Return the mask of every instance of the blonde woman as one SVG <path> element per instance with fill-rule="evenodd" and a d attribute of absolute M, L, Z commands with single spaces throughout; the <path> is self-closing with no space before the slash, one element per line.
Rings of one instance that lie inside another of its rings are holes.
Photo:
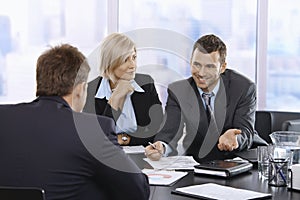
<path fill-rule="evenodd" d="M 111 117 L 116 121 L 116 131 L 119 145 L 142 145 L 146 146 L 148 142 L 152 142 L 155 135 L 159 128 L 162 121 L 163 114 L 161 102 L 159 99 L 152 77 L 148 75 L 135 73 L 137 67 L 136 60 L 137 54 L 134 42 L 128 37 L 119 33 L 113 33 L 105 38 L 102 43 L 100 50 L 100 76 L 88 84 L 88 91 L 87 102 L 83 111 Z"/>

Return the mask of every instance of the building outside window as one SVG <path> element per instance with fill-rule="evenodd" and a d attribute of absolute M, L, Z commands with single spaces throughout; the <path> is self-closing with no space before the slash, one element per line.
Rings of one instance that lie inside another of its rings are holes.
<path fill-rule="evenodd" d="M 106 35 L 114 31 L 122 32 L 129 35 L 138 45 L 138 72 L 151 74 L 155 78 L 163 103 L 166 98 L 166 87 L 170 82 L 190 76 L 189 61 L 191 54 L 192 45 L 197 38 L 202 35 L 212 33 L 221 37 L 227 45 L 228 49 L 227 63 L 229 68 L 235 69 L 245 75 L 258 84 L 258 110 L 271 110 L 300 112 L 300 55 L 300 29 L 297 24 L 300 18 L 300 2 L 289 0 L 284 2 L 277 0 L 268 1 L 241 0 L 166 0 L 162 1 L 156 0 L 79 0 L 75 2 L 71 0 L 12 0 L 8 1 L 0 0 L 0 103 L 13 103 L 31 101 L 35 96 L 35 67 L 37 57 L 50 45 L 56 45 L 62 43 L 69 43 L 79 48 L 89 58 L 92 69 L 90 80 L 98 75 L 97 57 L 99 44 Z M 260 34 L 265 36 L 258 44 Z M 263 20 L 267 21 L 265 25 L 260 25 Z M 261 42 L 267 44 L 260 46 Z M 264 50 L 267 54 L 261 54 Z M 264 9 L 260 8 L 263 3 Z"/>

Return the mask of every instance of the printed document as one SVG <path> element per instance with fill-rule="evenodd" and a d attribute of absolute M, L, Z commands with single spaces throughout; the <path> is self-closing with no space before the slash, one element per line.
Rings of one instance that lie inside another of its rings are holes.
<path fill-rule="evenodd" d="M 199 197 L 207 199 L 214 199 L 231 200 L 252 199 L 256 199 L 269 197 L 273 196 L 271 194 L 258 192 L 253 191 L 249 190 L 234 188 L 235 187 L 224 186 L 212 183 L 208 183 L 206 184 L 196 185 L 178 188 L 174 189 L 176 190 L 171 192 L 177 194 L 187 195 L 195 197 Z"/>
<path fill-rule="evenodd" d="M 158 161 L 153 161 L 148 158 L 144 158 L 144 160 L 150 164 L 154 169 L 159 170 L 194 170 L 194 166 L 200 164 L 194 160 L 192 156 L 171 156 L 169 157 L 163 157 Z"/>
<path fill-rule="evenodd" d="M 150 186 L 151 185 L 170 185 L 174 183 L 178 180 L 187 175 L 188 173 L 188 172 L 170 171 L 162 170 L 144 169 L 141 171 L 148 176 Z"/>
<path fill-rule="evenodd" d="M 135 154 L 144 153 L 145 151 L 145 150 L 144 146 L 140 145 L 138 146 L 124 146 L 122 147 L 126 154 Z"/>

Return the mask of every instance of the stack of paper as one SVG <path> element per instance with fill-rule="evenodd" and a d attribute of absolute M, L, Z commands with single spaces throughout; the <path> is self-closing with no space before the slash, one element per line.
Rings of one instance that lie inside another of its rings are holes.
<path fill-rule="evenodd" d="M 174 183 L 178 180 L 187 175 L 189 173 L 185 172 L 171 171 L 162 170 L 144 169 L 141 171 L 146 174 L 148 176 L 150 185 L 170 185 Z"/>
<path fill-rule="evenodd" d="M 193 170 L 195 165 L 199 165 L 193 158 L 192 156 L 172 156 L 168 157 L 163 157 L 158 161 L 153 161 L 148 158 L 144 158 L 144 160 L 150 164 L 154 169 L 159 170 L 163 170 L 161 169 L 168 170 Z"/>
<path fill-rule="evenodd" d="M 227 186 L 224 186 L 212 183 L 208 183 L 206 184 L 196 185 L 185 187 L 180 188 L 176 188 L 176 190 L 172 191 L 172 193 L 186 195 L 194 197 L 200 197 L 206 199 L 214 199 L 231 200 L 252 199 L 256 199 L 269 197 L 273 196 L 271 194 L 252 191 L 243 189 L 239 189 Z"/>
<path fill-rule="evenodd" d="M 124 146 L 122 147 L 126 154 L 137 154 L 144 153 L 145 151 L 145 150 L 144 146 L 140 145 L 138 146 Z"/>
<path fill-rule="evenodd" d="M 293 174 L 292 179 L 292 188 L 298 190 L 300 190 L 300 164 L 294 164 L 296 165 L 292 165 L 291 169 L 293 173 L 291 174 Z"/>

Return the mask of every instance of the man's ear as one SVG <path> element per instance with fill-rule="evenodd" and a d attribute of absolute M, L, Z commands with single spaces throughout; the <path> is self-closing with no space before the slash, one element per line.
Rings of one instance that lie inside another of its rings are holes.
<path fill-rule="evenodd" d="M 79 96 L 80 96 L 81 89 L 81 85 L 80 87 L 81 84 L 78 84 L 74 87 L 73 92 L 73 99 L 75 96 L 75 98 Z"/>
<path fill-rule="evenodd" d="M 222 72 L 220 74 L 224 73 L 226 69 L 227 65 L 227 63 L 225 61 L 221 66 L 220 72 Z"/>
<path fill-rule="evenodd" d="M 69 104 L 70 106 L 71 104 L 72 109 L 77 112 L 81 112 L 84 106 L 86 100 L 87 88 L 87 83 L 85 82 L 77 84 L 75 87 L 74 86 L 71 96 L 72 94 L 71 100 Z"/>
<path fill-rule="evenodd" d="M 82 82 L 82 83 L 77 84 L 73 90 L 73 96 L 80 97 L 83 95 L 86 89 L 87 82 L 86 84 L 86 82 Z"/>
<path fill-rule="evenodd" d="M 80 86 L 80 91 L 82 95 L 86 93 L 87 87 L 87 82 L 83 82 L 79 84 Z"/>

